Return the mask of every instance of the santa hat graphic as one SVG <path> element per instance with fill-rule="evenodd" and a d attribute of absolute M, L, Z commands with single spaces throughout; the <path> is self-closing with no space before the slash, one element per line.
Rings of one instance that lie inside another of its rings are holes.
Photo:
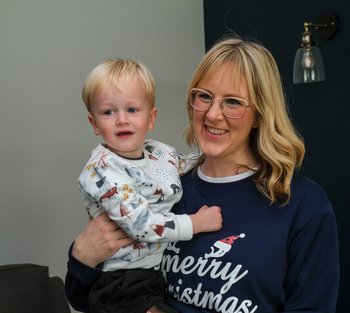
<path fill-rule="evenodd" d="M 239 234 L 241 235 L 235 236 L 230 236 L 222 239 L 215 242 L 211 248 L 211 253 L 205 254 L 205 258 L 214 257 L 221 257 L 229 251 L 231 250 L 232 246 L 232 245 L 237 239 L 246 237 L 244 233 Z"/>
<path fill-rule="evenodd" d="M 236 236 L 233 235 L 222 239 L 216 242 L 215 245 L 216 247 L 221 249 L 225 251 L 226 251 L 230 250 L 232 245 L 236 240 L 240 238 L 244 238 L 246 234 L 242 233 L 240 235 Z"/>

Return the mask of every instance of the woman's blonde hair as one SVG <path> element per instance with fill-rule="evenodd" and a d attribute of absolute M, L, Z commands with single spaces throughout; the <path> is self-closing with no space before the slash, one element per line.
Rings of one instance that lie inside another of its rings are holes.
<path fill-rule="evenodd" d="M 250 134 L 250 147 L 258 164 L 253 179 L 258 189 L 273 203 L 279 201 L 284 204 L 288 203 L 291 193 L 290 186 L 292 177 L 295 169 L 301 167 L 305 151 L 303 140 L 294 127 L 289 117 L 278 67 L 272 55 L 265 47 L 258 43 L 244 40 L 239 38 L 226 38 L 215 44 L 206 54 L 200 63 L 189 86 L 189 90 L 198 86 L 202 81 L 211 77 L 222 65 L 228 70 L 233 67 L 246 82 L 249 96 L 249 102 L 255 106 L 258 128 L 253 128 Z M 190 97 L 187 96 L 187 108 L 189 119 L 189 126 L 185 133 L 186 142 L 190 145 L 198 145 L 195 137 L 192 118 L 193 110 L 190 104 Z M 203 163 L 205 155 L 198 162 Z"/>
<path fill-rule="evenodd" d="M 153 76 L 147 67 L 142 62 L 126 59 L 114 58 L 116 59 L 109 59 L 98 65 L 90 72 L 85 81 L 82 92 L 82 99 L 88 111 L 91 112 L 92 98 L 101 91 L 101 89 L 107 85 L 113 86 L 118 90 L 118 83 L 120 78 L 132 78 L 139 77 L 143 82 L 145 86 L 147 100 L 151 110 L 155 105 L 155 85 Z"/>

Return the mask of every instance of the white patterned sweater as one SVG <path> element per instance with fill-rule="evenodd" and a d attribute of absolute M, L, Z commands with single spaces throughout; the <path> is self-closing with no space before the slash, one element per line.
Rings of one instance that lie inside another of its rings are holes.
<path fill-rule="evenodd" d="M 145 143 L 142 159 L 132 160 L 124 158 L 114 153 L 100 143 L 93 151 L 78 180 L 80 188 L 85 197 L 86 210 L 92 219 L 104 211 L 130 236 L 135 239 L 135 243 L 121 249 L 104 263 L 103 271 L 111 271 L 120 269 L 143 268 L 151 268 L 159 264 L 164 250 L 169 242 L 181 240 L 190 240 L 194 234 L 191 220 L 188 215 L 176 215 L 170 212 L 173 205 L 180 200 L 182 193 L 182 188 L 179 176 L 186 173 L 195 165 L 197 158 L 194 154 L 186 156 L 177 153 L 175 149 L 168 145 L 154 140 L 148 139 Z"/>

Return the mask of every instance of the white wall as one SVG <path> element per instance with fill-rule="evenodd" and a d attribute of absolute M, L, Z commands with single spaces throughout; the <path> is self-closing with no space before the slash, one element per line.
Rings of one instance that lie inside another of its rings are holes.
<path fill-rule="evenodd" d="M 66 268 L 66 254 L 68 246 L 85 224 L 87 219 L 83 210 L 82 199 L 76 184 L 77 177 L 91 150 L 98 141 L 87 121 L 86 113 L 80 98 L 83 81 L 90 70 L 104 59 L 117 56 L 139 59 L 147 65 L 155 76 L 157 88 L 158 123 L 152 137 L 169 142 L 182 151 L 188 151 L 181 136 L 187 121 L 184 102 L 187 85 L 198 62 L 204 51 L 204 33 L 202 0 L 62 0 L 58 1 L 42 0 L 2 0 L 0 6 L 0 168 L 1 182 L 0 195 L 1 199 L 0 220 L 0 263 L 12 263 L 31 262 L 48 265 L 52 275 L 64 276 Z"/>

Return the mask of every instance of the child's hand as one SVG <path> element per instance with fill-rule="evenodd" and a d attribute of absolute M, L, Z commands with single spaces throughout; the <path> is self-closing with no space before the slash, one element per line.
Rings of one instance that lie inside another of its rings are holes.
<path fill-rule="evenodd" d="M 202 232 L 211 232 L 216 231 L 222 228 L 222 223 L 223 221 L 221 212 L 221 208 L 217 206 L 213 206 L 209 207 L 205 205 L 204 205 L 194 214 L 190 215 L 191 221 L 192 219 L 193 228 L 193 232 L 194 234 Z"/>

